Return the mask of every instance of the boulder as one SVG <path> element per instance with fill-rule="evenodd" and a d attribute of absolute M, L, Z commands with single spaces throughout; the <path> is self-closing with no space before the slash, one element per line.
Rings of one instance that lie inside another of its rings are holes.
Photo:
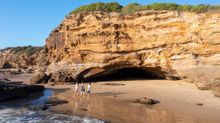
<path fill-rule="evenodd" d="M 10 83 L 0 82 L 0 102 L 10 100 L 18 99 L 26 97 L 32 94 L 33 93 L 38 92 L 42 92 L 44 90 L 44 86 L 40 85 L 30 85 L 18 83 Z"/>
<path fill-rule="evenodd" d="M 203 106 L 205 104 L 201 103 L 197 103 L 196 105 L 199 106 Z"/>
<path fill-rule="evenodd" d="M 33 84 L 40 84 L 47 83 L 50 78 L 50 76 L 46 75 L 46 74 L 42 72 L 40 73 L 39 73 L 35 75 L 30 79 L 30 83 Z"/>
<path fill-rule="evenodd" d="M 145 97 L 135 100 L 135 103 L 139 103 L 148 105 L 152 105 L 160 103 L 158 100 L 152 99 Z"/>

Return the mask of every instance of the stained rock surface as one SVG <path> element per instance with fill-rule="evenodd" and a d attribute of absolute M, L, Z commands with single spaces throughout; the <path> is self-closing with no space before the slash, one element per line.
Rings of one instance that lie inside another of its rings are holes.
<path fill-rule="evenodd" d="M 44 49 L 45 48 L 41 47 L 24 46 L 20 47 L 11 47 L 3 49 L 0 50 L 0 73 L 10 72 L 11 73 L 31 73 L 35 72 L 35 70 L 39 69 L 39 66 L 43 67 L 44 66 L 47 64 L 47 56 L 44 51 Z"/>
<path fill-rule="evenodd" d="M 51 32 L 50 36 L 47 39 L 45 48 L 48 55 L 49 65 L 46 72 L 49 75 L 51 75 L 51 79 L 57 81 L 75 81 L 78 79 L 86 79 L 94 77 L 106 75 L 112 73 L 117 70 L 125 68 L 137 68 L 149 72 L 158 78 L 169 79 L 184 79 L 194 83 L 201 88 L 209 88 L 220 85 L 220 14 L 216 12 L 203 13 L 199 14 L 194 13 L 171 11 L 147 11 L 143 12 L 139 12 L 131 15 L 122 15 L 118 13 L 113 13 L 95 12 L 74 14 L 67 16 L 59 26 Z"/>

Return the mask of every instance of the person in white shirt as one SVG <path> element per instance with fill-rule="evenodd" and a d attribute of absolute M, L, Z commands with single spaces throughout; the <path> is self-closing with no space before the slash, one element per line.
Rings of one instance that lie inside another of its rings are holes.
<path fill-rule="evenodd" d="M 87 94 L 91 94 L 91 82 L 89 82 L 87 88 Z"/>
<path fill-rule="evenodd" d="M 75 87 L 75 95 L 77 95 L 79 90 L 79 86 L 78 82 L 76 82 Z"/>

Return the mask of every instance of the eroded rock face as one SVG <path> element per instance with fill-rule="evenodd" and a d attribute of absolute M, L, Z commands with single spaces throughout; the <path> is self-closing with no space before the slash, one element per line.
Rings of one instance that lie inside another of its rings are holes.
<path fill-rule="evenodd" d="M 75 80 L 78 78 L 87 78 L 93 76 L 98 76 L 107 74 L 115 70 L 128 67 L 135 67 L 151 71 L 159 75 L 163 75 L 167 78 L 177 78 L 186 79 L 195 83 L 200 87 L 207 87 L 218 86 L 220 83 L 220 13 L 205 13 L 201 14 L 180 12 L 156 11 L 148 11 L 146 12 L 142 12 L 131 15 L 127 15 L 123 16 L 118 13 L 105 13 L 99 12 L 87 13 L 83 13 L 66 17 L 62 23 L 52 32 L 46 41 L 46 51 L 48 52 L 50 64 L 47 70 L 48 74 L 56 74 L 56 79 L 60 81 Z"/>
<path fill-rule="evenodd" d="M 36 73 L 30 80 L 31 85 L 32 84 L 36 84 L 47 83 L 50 78 L 51 77 L 47 75 L 43 72 L 39 72 L 41 73 Z"/>
<path fill-rule="evenodd" d="M 33 72 L 40 67 L 42 67 L 46 65 L 47 63 L 47 55 L 44 51 L 44 49 L 43 47 L 39 47 L 23 46 L 25 47 L 20 47 L 8 48 L 0 50 L 0 69 L 16 69 L 22 72 Z"/>

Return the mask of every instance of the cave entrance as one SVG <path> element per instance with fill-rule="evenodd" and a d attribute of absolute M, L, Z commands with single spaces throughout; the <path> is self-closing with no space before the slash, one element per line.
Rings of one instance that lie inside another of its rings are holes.
<path fill-rule="evenodd" d="M 1 67 L 4 69 L 8 69 L 12 68 L 12 65 L 8 63 L 6 63 Z"/>
<path fill-rule="evenodd" d="M 109 81 L 126 80 L 144 80 L 161 79 L 165 79 L 165 76 L 161 70 L 162 69 L 157 67 L 153 68 L 144 68 L 144 69 L 136 67 L 127 67 L 129 68 L 125 68 L 117 69 L 109 71 L 105 71 L 105 72 L 94 75 L 85 79 L 85 81 L 95 82 L 102 81 Z"/>

